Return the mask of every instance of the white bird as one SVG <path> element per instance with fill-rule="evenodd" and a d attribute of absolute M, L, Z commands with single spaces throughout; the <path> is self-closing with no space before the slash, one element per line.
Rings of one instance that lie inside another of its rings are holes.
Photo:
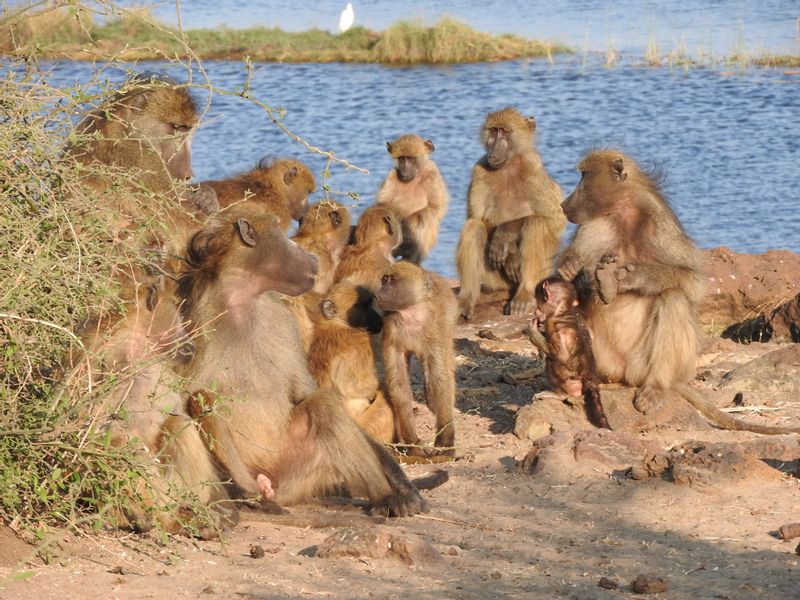
<path fill-rule="evenodd" d="M 340 34 L 346 32 L 352 25 L 354 21 L 354 12 L 352 4 L 348 2 L 345 8 L 341 13 L 338 25 L 338 31 Z"/>

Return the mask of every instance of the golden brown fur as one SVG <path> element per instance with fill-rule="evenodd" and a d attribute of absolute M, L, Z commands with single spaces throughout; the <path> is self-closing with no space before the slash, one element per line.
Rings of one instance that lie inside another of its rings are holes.
<path fill-rule="evenodd" d="M 402 443 L 410 445 L 409 453 L 419 455 L 430 454 L 429 450 L 420 448 L 413 417 L 413 398 L 408 369 L 408 359 L 413 354 L 420 361 L 424 374 L 426 403 L 436 418 L 436 435 L 435 444 L 440 454 L 454 455 L 455 427 L 453 415 L 455 393 L 453 336 L 458 313 L 458 303 L 447 281 L 443 278 L 407 261 L 394 264 L 385 274 L 382 285 L 375 296 L 376 306 L 384 312 L 383 353 L 387 390 L 395 418 L 397 439 Z"/>
<path fill-rule="evenodd" d="M 403 242 L 395 251 L 395 256 L 402 256 L 418 265 L 428 255 L 437 240 L 440 222 L 446 213 L 449 197 L 445 183 L 435 163 L 428 156 L 434 151 L 434 144 L 429 140 L 423 140 L 419 135 L 407 134 L 391 142 L 387 142 L 387 150 L 395 161 L 395 167 L 389 172 L 377 194 L 376 203 L 386 205 L 394 211 L 400 220 L 403 234 Z"/>
<path fill-rule="evenodd" d="M 364 287 L 374 293 L 380 286 L 381 278 L 386 269 L 394 263 L 392 252 L 401 242 L 402 237 L 399 221 L 392 210 L 382 205 L 375 205 L 365 210 L 359 219 L 354 232 L 355 244 L 345 247 L 336 272 L 335 281 L 347 280 Z"/>
<path fill-rule="evenodd" d="M 319 261 L 319 269 L 313 291 L 320 294 L 325 294 L 332 286 L 340 258 L 349 238 L 351 226 L 351 218 L 348 209 L 339 203 L 331 200 L 325 200 L 310 207 L 303 218 L 296 234 L 292 238 L 300 247 L 317 257 Z"/>
<path fill-rule="evenodd" d="M 228 179 L 206 181 L 201 184 L 215 190 L 221 208 L 226 208 L 236 203 L 247 200 L 256 203 L 267 212 L 276 216 L 283 231 L 288 233 L 292 220 L 300 220 L 306 212 L 309 195 L 316 191 L 316 182 L 313 174 L 307 166 L 299 161 L 291 159 L 277 159 L 271 160 L 263 159 L 256 168 L 246 173 Z"/>
<path fill-rule="evenodd" d="M 394 460 L 380 445 L 368 438 L 345 412 L 340 395 L 332 390 L 318 389 L 308 369 L 294 320 L 278 295 L 296 295 L 311 290 L 316 272 L 316 259 L 285 238 L 273 218 L 239 208 L 222 214 L 194 236 L 188 251 L 189 268 L 178 286 L 190 324 L 199 328 L 213 321 L 213 328 L 197 340 L 195 357 L 186 371 L 196 403 L 207 404 L 202 423 L 210 438 L 215 456 L 228 469 L 235 482 L 247 495 L 259 495 L 283 504 L 307 501 L 344 484 L 352 493 L 370 498 L 374 511 L 408 516 L 428 507 Z M 264 480 L 272 486 L 267 495 Z"/>
<path fill-rule="evenodd" d="M 375 358 L 369 334 L 380 331 L 382 319 L 372 306 L 372 294 L 348 281 L 337 283 L 319 302 L 316 313 L 313 339 L 308 353 L 309 369 L 320 387 L 338 390 L 344 400 L 346 410 L 366 432 L 379 442 L 388 443 L 393 442 L 394 428 L 392 413 L 377 376 Z"/>
<path fill-rule="evenodd" d="M 513 289 L 513 295 L 506 309 L 507 313 L 524 314 L 534 308 L 534 284 L 549 273 L 565 224 L 564 216 L 560 209 L 561 192 L 557 183 L 549 177 L 533 144 L 535 120 L 523 117 L 516 109 L 507 108 L 488 115 L 481 131 L 481 139 L 488 153 L 474 166 L 468 196 L 468 216 L 459 240 L 456 259 L 461 285 L 459 299 L 461 314 L 469 319 L 482 291 Z"/>

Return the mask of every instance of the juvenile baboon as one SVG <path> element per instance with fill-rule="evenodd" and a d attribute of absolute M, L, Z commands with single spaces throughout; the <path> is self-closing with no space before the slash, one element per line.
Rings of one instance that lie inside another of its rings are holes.
<path fill-rule="evenodd" d="M 387 149 L 396 164 L 385 179 L 377 195 L 376 204 L 384 204 L 394 210 L 401 222 L 403 242 L 394 252 L 394 256 L 400 256 L 418 265 L 427 256 L 437 241 L 440 222 L 446 212 L 449 198 L 445 183 L 436 165 L 428 156 L 435 150 L 432 141 L 423 139 L 417 135 L 410 134 L 386 143 Z"/>
<path fill-rule="evenodd" d="M 376 306 L 384 312 L 383 353 L 387 390 L 395 418 L 397 439 L 402 443 L 411 445 L 408 452 L 413 455 L 426 455 L 428 451 L 420 447 L 413 416 L 413 398 L 409 376 L 408 363 L 410 355 L 415 355 L 421 364 L 424 374 L 426 403 L 436 418 L 436 430 L 435 447 L 442 449 L 438 454 L 454 455 L 455 429 L 453 418 L 455 398 L 453 335 L 458 314 L 458 304 L 452 290 L 445 279 L 407 261 L 403 261 L 393 265 L 383 276 L 381 286 L 375 296 Z"/>
<path fill-rule="evenodd" d="M 259 495 L 283 505 L 306 501 L 344 484 L 355 495 L 365 495 L 372 503 L 372 512 L 405 516 L 427 509 L 427 504 L 386 450 L 367 436 L 347 414 L 337 391 L 318 389 L 308 369 L 294 320 L 278 294 L 298 295 L 312 289 L 318 261 L 284 236 L 274 218 L 242 207 L 223 212 L 192 238 L 187 253 L 187 270 L 178 283 L 184 315 L 193 328 L 213 322 L 213 329 L 197 338 L 195 356 L 186 369 L 194 400 L 202 409 L 201 425 L 208 435 L 212 452 L 247 495 Z M 226 398 L 236 399 L 227 403 L 217 401 Z"/>
<path fill-rule="evenodd" d="M 365 210 L 359 219 L 354 231 L 354 243 L 344 248 L 336 273 L 335 281 L 341 281 L 345 279 L 362 286 L 374 293 L 380 287 L 382 274 L 394 263 L 392 252 L 403 241 L 399 222 L 394 212 L 386 206 L 376 205 Z"/>
<path fill-rule="evenodd" d="M 283 231 L 288 233 L 292 220 L 299 221 L 308 209 L 308 196 L 316 190 L 316 182 L 313 174 L 304 163 L 291 159 L 264 157 L 253 170 L 227 179 L 204 181 L 201 185 L 209 187 L 215 191 L 221 208 L 226 208 L 235 203 L 247 200 L 256 203 L 267 212 L 276 216 Z"/>
<path fill-rule="evenodd" d="M 584 397 L 589 418 L 596 426 L 610 429 L 601 403 L 595 362 L 589 333 L 578 307 L 577 293 L 573 285 L 559 276 L 551 276 L 539 282 L 535 289 L 537 305 L 531 327 L 531 340 L 547 355 L 545 372 L 553 391 L 575 397 Z M 545 342 L 543 346 L 536 341 L 535 334 L 543 330 Z"/>
<path fill-rule="evenodd" d="M 318 272 L 313 292 L 324 295 L 332 286 L 341 255 L 350 235 L 351 219 L 348 209 L 335 201 L 325 200 L 310 207 L 302 219 L 296 235 L 291 238 L 302 248 L 317 257 L 319 262 Z"/>
<path fill-rule="evenodd" d="M 566 222 L 560 209 L 561 191 L 557 183 L 549 177 L 538 153 L 533 146 L 533 136 L 536 125 L 533 117 L 524 117 L 515 109 L 510 107 L 488 115 L 481 131 L 481 137 L 486 153 L 473 168 L 468 195 L 468 216 L 459 240 L 456 259 L 461 285 L 459 299 L 461 314 L 467 319 L 471 318 L 481 291 L 512 289 L 514 294 L 503 311 L 507 314 L 525 314 L 533 309 L 535 283 L 548 274 Z"/>
<path fill-rule="evenodd" d="M 308 354 L 309 370 L 320 387 L 336 389 L 344 399 L 347 412 L 368 433 L 377 441 L 387 443 L 392 442 L 394 431 L 392 412 L 377 376 L 375 357 L 369 335 L 378 333 L 382 326 L 382 318 L 372 306 L 372 295 L 367 290 L 344 280 L 336 285 L 321 300 L 315 321 L 313 338 Z"/>
<path fill-rule="evenodd" d="M 628 156 L 616 150 L 600 150 L 589 153 L 578 166 L 582 179 L 562 206 L 567 218 L 578 226 L 568 246 L 557 261 L 559 273 L 578 287 L 581 310 L 593 337 L 593 346 L 599 376 L 608 381 L 638 386 L 633 404 L 641 413 L 647 413 L 659 404 L 666 391 L 675 390 L 711 421 L 725 428 L 755 431 L 761 433 L 791 433 L 800 429 L 750 425 L 721 412 L 692 392 L 686 384 L 693 374 L 700 347 L 698 307 L 704 292 L 704 281 L 697 250 L 661 193 L 659 172 L 646 173 Z"/>

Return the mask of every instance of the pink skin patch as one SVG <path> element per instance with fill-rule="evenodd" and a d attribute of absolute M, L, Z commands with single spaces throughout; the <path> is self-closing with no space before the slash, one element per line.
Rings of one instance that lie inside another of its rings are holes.
<path fill-rule="evenodd" d="M 267 476 L 263 474 L 259 474 L 256 479 L 257 485 L 259 490 L 264 498 L 265 499 L 270 501 L 274 500 L 275 492 L 273 488 L 270 480 Z"/>
<path fill-rule="evenodd" d="M 582 384 L 580 380 L 567 380 L 564 384 L 564 389 L 566 393 L 570 396 L 577 397 L 583 395 Z"/>

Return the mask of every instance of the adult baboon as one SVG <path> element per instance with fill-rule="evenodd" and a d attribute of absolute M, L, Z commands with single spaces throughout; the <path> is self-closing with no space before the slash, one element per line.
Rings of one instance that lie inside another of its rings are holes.
<path fill-rule="evenodd" d="M 600 150 L 589 153 L 578 165 L 582 180 L 562 205 L 567 218 L 578 226 L 568 246 L 557 261 L 559 273 L 566 279 L 576 281 L 582 310 L 593 336 L 593 346 L 599 375 L 606 380 L 638 386 L 633 403 L 639 412 L 647 413 L 660 403 L 667 391 L 676 391 L 712 422 L 728 429 L 773 434 L 800 432 L 800 427 L 772 427 L 745 423 L 720 411 L 694 393 L 686 384 L 693 374 L 700 347 L 700 332 L 697 313 L 704 290 L 704 280 L 697 250 L 661 193 L 659 172 L 646 173 L 630 157 L 616 150 Z"/>
<path fill-rule="evenodd" d="M 403 242 L 394 252 L 394 256 L 400 256 L 418 265 L 427 256 L 437 240 L 440 222 L 446 212 L 449 198 L 445 183 L 435 163 L 428 156 L 435 150 L 432 141 L 422 139 L 419 135 L 408 134 L 386 144 L 388 152 L 394 160 L 395 166 L 388 174 L 377 194 L 376 203 L 388 206 L 395 212 L 401 222 Z"/>
<path fill-rule="evenodd" d="M 395 418 L 397 436 L 400 442 L 410 445 L 409 454 L 425 456 L 429 451 L 420 447 L 413 416 L 413 398 L 408 369 L 408 359 L 413 353 L 420 362 L 424 373 L 426 403 L 436 418 L 436 433 L 435 446 L 440 449 L 439 454 L 454 455 L 455 427 L 453 416 L 455 393 L 453 335 L 458 314 L 458 303 L 447 281 L 443 278 L 407 261 L 394 264 L 384 275 L 380 289 L 375 294 L 375 305 L 384 312 L 383 353 L 387 389 Z"/>
<path fill-rule="evenodd" d="M 394 429 L 392 412 L 377 375 L 375 356 L 369 335 L 381 331 L 382 319 L 372 305 L 372 295 L 367 290 L 347 281 L 335 284 L 320 301 L 315 320 L 313 337 L 308 354 L 309 369 L 319 387 L 336 389 L 344 399 L 346 410 L 366 432 L 379 442 L 389 443 L 393 441 Z"/>
<path fill-rule="evenodd" d="M 240 207 L 222 213 L 191 239 L 187 254 L 187 270 L 178 283 L 184 314 L 193 328 L 213 322 L 213 330 L 197 338 L 195 358 L 189 363 L 186 374 L 191 386 L 193 400 L 202 410 L 201 426 L 209 434 L 211 450 L 246 495 L 261 495 L 282 505 L 305 501 L 345 484 L 353 494 L 364 495 L 372 502 L 372 512 L 405 516 L 427 509 L 427 504 L 386 450 L 367 436 L 345 412 L 341 396 L 333 390 L 318 389 L 308 369 L 294 320 L 278 296 L 303 294 L 312 288 L 317 270 L 317 259 L 284 237 L 274 217 Z M 227 398 L 236 399 L 227 403 L 218 400 Z"/>
<path fill-rule="evenodd" d="M 577 293 L 574 286 L 559 276 L 551 276 L 538 283 L 535 289 L 537 305 L 531 325 L 531 341 L 546 354 L 546 376 L 554 392 L 574 397 L 583 397 L 590 420 L 597 426 L 610 429 L 601 402 L 598 384 L 598 379 L 590 335 L 578 307 Z M 537 338 L 536 334 L 544 333 L 544 341 Z"/>
<path fill-rule="evenodd" d="M 471 317 L 481 291 L 511 289 L 514 293 L 503 311 L 507 314 L 525 314 L 533 309 L 535 283 L 548 274 L 566 222 L 560 209 L 561 193 L 559 186 L 547 173 L 539 155 L 532 144 L 536 125 L 533 117 L 524 117 L 515 109 L 510 107 L 488 115 L 481 130 L 481 139 L 487 153 L 474 166 L 468 196 L 468 216 L 459 240 L 456 259 L 461 285 L 459 300 L 461 313 L 467 320 Z"/>
<path fill-rule="evenodd" d="M 227 179 L 205 181 L 200 185 L 209 187 L 215 191 L 221 208 L 226 208 L 235 203 L 247 200 L 256 203 L 267 212 L 276 216 L 283 231 L 288 233 L 292 220 L 299 221 L 308 209 L 308 196 L 316 191 L 316 182 L 313 174 L 304 163 L 291 159 L 264 157 L 253 170 Z"/>

